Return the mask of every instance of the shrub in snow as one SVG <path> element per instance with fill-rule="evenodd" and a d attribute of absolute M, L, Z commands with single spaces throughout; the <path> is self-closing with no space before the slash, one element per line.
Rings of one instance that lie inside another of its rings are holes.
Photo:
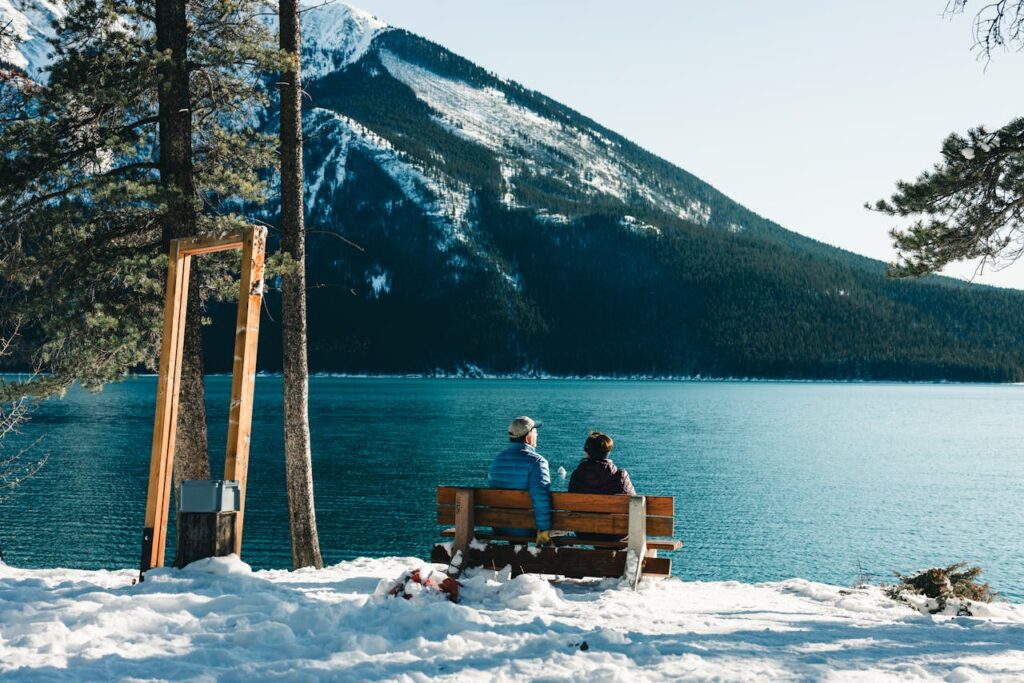
<path fill-rule="evenodd" d="M 909 604 L 920 611 L 935 614 L 954 609 L 957 615 L 972 616 L 971 602 L 990 602 L 999 595 L 992 591 L 988 583 L 979 583 L 977 580 L 983 570 L 979 567 L 968 567 L 965 562 L 959 562 L 944 568 L 935 567 L 907 575 L 895 572 L 899 583 L 882 587 L 890 598 Z"/>
<path fill-rule="evenodd" d="M 375 596 L 382 597 L 402 597 L 407 600 L 417 597 L 443 597 L 453 602 L 459 602 L 461 583 L 428 565 L 424 565 L 419 568 L 405 571 L 398 579 L 384 579 L 379 583 L 375 592 Z"/>

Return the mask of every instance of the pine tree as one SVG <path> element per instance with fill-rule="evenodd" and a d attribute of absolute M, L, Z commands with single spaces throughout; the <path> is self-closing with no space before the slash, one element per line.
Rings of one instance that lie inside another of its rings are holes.
<path fill-rule="evenodd" d="M 298 0 L 281 0 L 279 5 L 280 47 L 288 56 L 288 68 L 280 77 L 281 225 L 281 253 L 290 263 L 282 272 L 282 341 L 284 400 L 284 444 L 293 567 L 323 567 L 316 524 L 308 411 L 308 381 L 303 163 L 301 84 L 301 24 Z"/>
<path fill-rule="evenodd" d="M 160 218 L 162 244 L 177 238 L 198 235 L 198 200 L 193 163 L 192 100 L 189 67 L 189 20 L 186 0 L 155 0 L 155 17 L 158 83 L 157 96 L 159 147 L 159 182 L 166 203 Z M 179 402 L 175 443 L 174 490 L 178 494 L 182 480 L 210 480 L 210 464 L 207 437 L 201 321 L 200 280 L 190 280 L 186 306 L 186 322 L 179 390 Z M 179 524 L 177 549 L 181 548 L 182 528 Z"/>
<path fill-rule="evenodd" d="M 239 228 L 246 222 L 236 211 L 241 202 L 261 200 L 265 190 L 256 173 L 273 165 L 272 140 L 251 130 L 267 99 L 260 76 L 280 63 L 258 16 L 263 7 L 250 0 L 72 0 L 53 42 L 55 56 L 47 82 L 32 99 L 27 116 L 5 121 L 0 129 L 0 281 L 25 324 L 25 333 L 34 345 L 34 362 L 47 373 L 46 391 L 61 391 L 75 381 L 94 389 L 135 369 L 156 367 L 161 324 L 167 240 L 186 234 L 219 233 Z M 231 259 L 204 258 L 195 265 L 189 304 L 190 323 L 179 420 L 175 479 L 208 477 L 199 322 L 201 303 L 211 297 L 236 294 L 230 281 Z"/>

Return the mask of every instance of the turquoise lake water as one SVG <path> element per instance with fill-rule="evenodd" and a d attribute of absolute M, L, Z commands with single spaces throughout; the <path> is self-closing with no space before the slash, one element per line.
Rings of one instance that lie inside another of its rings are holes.
<path fill-rule="evenodd" d="M 628 469 L 639 492 L 676 496 L 677 532 L 686 547 L 674 555 L 674 572 L 683 579 L 762 581 L 798 577 L 846 585 L 866 573 L 876 579 L 962 559 L 982 566 L 994 588 L 1013 601 L 1024 600 L 1024 386 L 789 383 L 314 378 L 310 398 L 319 529 L 325 560 L 330 563 L 359 556 L 404 555 L 426 557 L 435 538 L 435 488 L 439 484 L 483 485 L 490 458 L 504 446 L 508 418 L 523 413 L 544 421 L 538 449 L 550 460 L 556 491 L 567 486 L 555 473 L 560 465 L 571 473 L 590 429 L 606 431 L 616 439 L 615 462 Z M 79 390 L 42 406 L 20 439 L 44 437 L 37 449 L 50 457 L 45 469 L 0 508 L 0 541 L 8 563 L 28 567 L 112 568 L 137 566 L 145 504 L 156 380 L 141 376 L 93 395 Z M 282 455 L 280 378 L 257 379 L 243 559 L 257 567 L 287 567 L 290 562 Z M 209 377 L 207 387 L 215 478 L 222 469 L 230 377 Z"/>

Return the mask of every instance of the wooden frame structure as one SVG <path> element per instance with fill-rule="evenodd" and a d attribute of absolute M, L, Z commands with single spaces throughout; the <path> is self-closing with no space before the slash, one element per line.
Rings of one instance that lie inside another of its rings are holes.
<path fill-rule="evenodd" d="M 215 238 L 207 237 L 182 238 L 170 241 L 163 332 L 157 390 L 156 408 L 140 570 L 140 578 L 150 568 L 163 566 L 164 560 L 174 455 L 190 267 L 192 257 L 210 253 L 242 249 L 241 270 L 236 328 L 224 480 L 239 480 L 240 508 L 236 516 L 235 551 L 240 555 L 249 451 L 258 336 L 263 289 L 266 229 L 253 225 L 239 233 Z"/>

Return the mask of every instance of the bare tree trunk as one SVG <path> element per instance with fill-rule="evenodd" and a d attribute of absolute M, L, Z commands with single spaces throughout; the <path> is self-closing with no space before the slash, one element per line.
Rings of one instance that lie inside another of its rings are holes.
<path fill-rule="evenodd" d="M 189 36 L 186 0 L 156 0 L 156 50 L 170 52 L 171 58 L 160 65 L 158 91 L 159 143 L 159 173 L 167 198 L 167 207 L 162 220 L 162 235 L 165 243 L 174 238 L 195 235 L 197 231 L 196 190 L 193 171 L 192 118 L 187 51 Z M 175 444 L 174 480 L 176 501 L 181 481 L 188 479 L 209 479 L 210 471 L 206 427 L 199 279 L 192 276 L 188 296 L 177 430 Z"/>
<path fill-rule="evenodd" d="M 298 0 L 281 0 L 279 5 L 280 47 L 291 56 L 292 70 L 280 75 L 281 231 L 281 250 L 293 261 L 282 276 L 282 338 L 284 401 L 284 443 L 293 568 L 308 567 L 323 568 L 316 524 L 308 415 L 308 382 L 304 212 L 301 120 L 301 26 Z"/>

